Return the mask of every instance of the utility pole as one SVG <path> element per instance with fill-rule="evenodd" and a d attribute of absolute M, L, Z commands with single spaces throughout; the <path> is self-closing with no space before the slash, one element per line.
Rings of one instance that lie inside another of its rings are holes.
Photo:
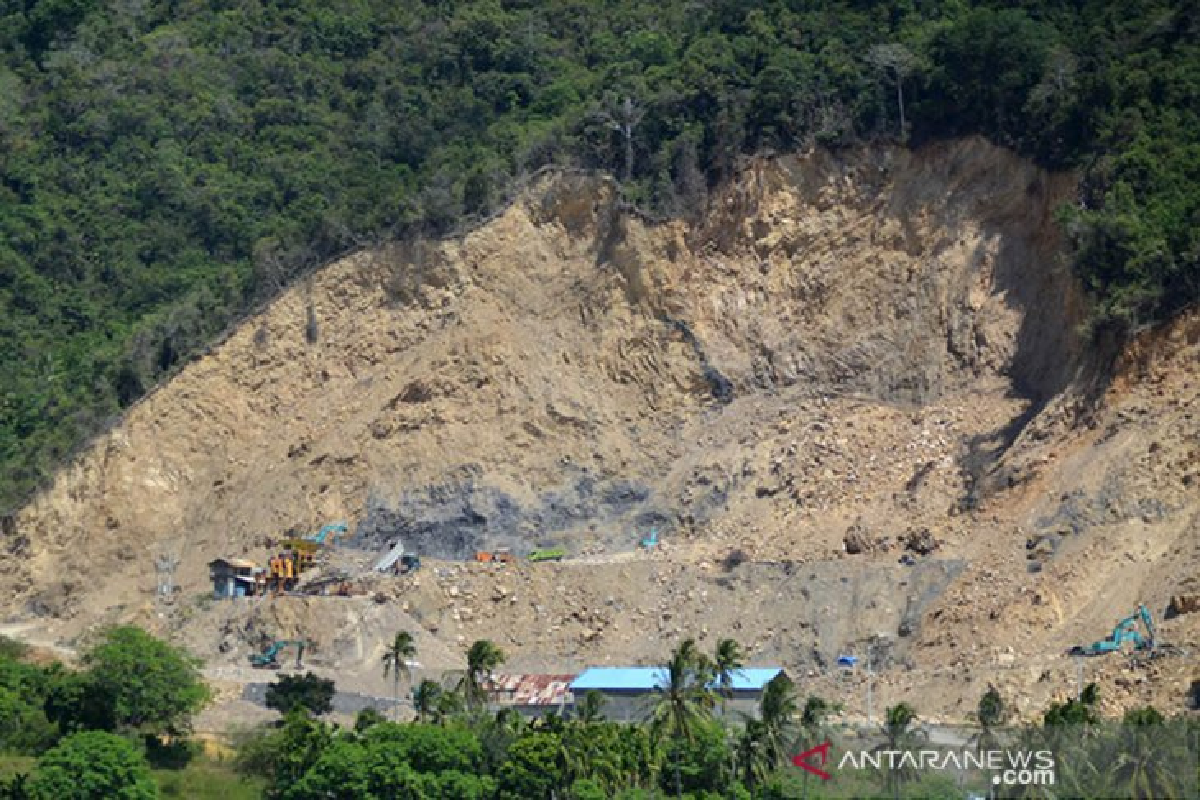
<path fill-rule="evenodd" d="M 1083 659 L 1080 657 L 1076 657 L 1077 677 L 1077 702 L 1081 702 L 1082 697 L 1084 674 L 1084 668 Z"/>
<path fill-rule="evenodd" d="M 873 706 L 873 663 L 874 643 L 868 643 L 867 666 L 867 707 L 868 725 L 874 725 Z"/>

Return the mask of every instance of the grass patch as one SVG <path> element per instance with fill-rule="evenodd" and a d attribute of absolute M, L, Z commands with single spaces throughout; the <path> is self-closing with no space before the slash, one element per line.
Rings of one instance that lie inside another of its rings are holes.
<path fill-rule="evenodd" d="M 264 779 L 242 776 L 233 771 L 231 766 L 199 757 L 184 770 L 154 770 L 153 774 L 164 798 L 186 798 L 190 800 L 259 800 L 262 796 L 265 785 Z M 35 757 L 0 754 L 0 780 L 21 773 L 33 773 L 37 762 Z"/>
<path fill-rule="evenodd" d="M 0 754 L 0 777 L 9 777 L 15 774 L 31 772 L 36 764 L 37 759 L 33 757 L 16 755 Z"/>
<path fill-rule="evenodd" d="M 184 770 L 153 770 L 163 798 L 177 797 L 192 800 L 258 800 L 262 797 L 265 786 L 265 780 L 239 775 L 228 765 L 201 758 L 194 761 Z"/>

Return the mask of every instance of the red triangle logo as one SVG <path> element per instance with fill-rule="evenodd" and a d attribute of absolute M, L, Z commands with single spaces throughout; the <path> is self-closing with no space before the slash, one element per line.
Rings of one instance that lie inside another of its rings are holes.
<path fill-rule="evenodd" d="M 793 757 L 792 763 L 796 766 L 818 776 L 824 780 L 829 780 L 832 776 L 809 761 L 815 757 L 819 757 L 819 764 L 822 768 L 827 762 L 831 743 L 827 742 L 807 750 Z"/>

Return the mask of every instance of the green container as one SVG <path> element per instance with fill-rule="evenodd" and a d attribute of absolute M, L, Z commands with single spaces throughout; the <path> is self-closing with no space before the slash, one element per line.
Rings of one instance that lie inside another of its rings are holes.
<path fill-rule="evenodd" d="M 535 550 L 530 553 L 528 558 L 531 562 L 552 561 L 562 560 L 566 556 L 566 551 L 561 548 L 555 548 L 553 549 L 547 549 Z"/>

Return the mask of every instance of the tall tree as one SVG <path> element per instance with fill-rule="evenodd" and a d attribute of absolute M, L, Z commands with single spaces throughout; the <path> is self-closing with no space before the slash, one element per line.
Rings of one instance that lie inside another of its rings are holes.
<path fill-rule="evenodd" d="M 395 714 L 398 721 L 400 712 L 399 694 L 401 675 L 407 680 L 411 678 L 410 662 L 416 658 L 417 650 L 412 634 L 406 631 L 399 631 L 395 636 L 391 644 L 382 657 L 383 674 L 385 679 L 391 676 L 393 680 L 393 698 L 395 702 Z"/>
<path fill-rule="evenodd" d="M 919 58 L 910 50 L 902 44 L 896 43 L 874 45 L 869 51 L 868 58 L 877 69 L 888 74 L 895 85 L 899 119 L 899 137 L 902 141 L 906 140 L 908 127 L 906 120 L 903 88 L 905 80 L 916 71 L 920 63 Z"/>
<path fill-rule="evenodd" d="M 439 699 L 445 691 L 442 686 L 433 680 L 426 679 L 412 689 L 412 700 L 417 721 L 422 723 L 431 720 L 437 721 Z"/>
<path fill-rule="evenodd" d="M 902 702 L 886 710 L 883 732 L 886 738 L 886 743 L 877 747 L 877 751 L 886 749 L 892 752 L 904 752 L 911 748 L 919 737 L 912 728 L 917 719 L 917 714 L 910 704 Z M 904 763 L 904 759 L 898 759 L 886 773 L 885 780 L 895 800 L 899 800 L 903 786 L 918 779 L 919 775 L 915 767 Z"/>
<path fill-rule="evenodd" d="M 645 109 L 635 104 L 630 97 L 625 97 L 623 101 L 616 105 L 611 111 L 605 112 L 604 118 L 609 127 L 620 135 L 624 149 L 624 158 L 622 178 L 625 182 L 629 181 L 633 174 L 634 154 L 634 130 L 641 121 L 645 115 Z"/>
<path fill-rule="evenodd" d="M 740 764 L 740 771 L 748 786 L 753 787 L 784 762 L 787 755 L 788 745 L 794 734 L 799 710 L 794 684 L 786 675 L 781 673 L 766 685 L 760 703 L 758 719 L 747 718 L 735 753 L 736 763 Z"/>
<path fill-rule="evenodd" d="M 999 691 L 993 686 L 989 685 L 988 689 L 982 696 L 979 702 L 976 716 L 981 730 L 973 739 L 975 746 L 980 750 L 992 750 L 997 749 L 999 742 L 996 729 L 1006 721 L 1008 713 Z"/>
<path fill-rule="evenodd" d="M 715 702 L 709 686 L 712 676 L 711 662 L 699 651 L 693 639 L 687 639 L 679 645 L 662 671 L 650 715 L 651 730 L 656 739 L 671 738 L 677 745 L 693 741 L 696 725 L 710 719 Z M 679 747 L 676 746 L 674 767 L 677 796 L 682 796 L 682 784 L 679 766 Z"/>
<path fill-rule="evenodd" d="M 1188 769 L 1194 769 L 1194 755 L 1186 753 L 1185 739 L 1179 730 L 1171 730 L 1160 712 L 1151 706 L 1127 710 L 1117 737 L 1116 757 L 1110 760 L 1103 785 L 1121 796 L 1140 798 L 1179 797 L 1186 795 L 1184 772 Z"/>
<path fill-rule="evenodd" d="M 576 711 L 577 720 L 583 724 L 588 725 L 604 721 L 603 707 L 606 701 L 604 696 L 601 692 L 594 690 L 589 690 L 583 696 L 577 706 Z"/>
<path fill-rule="evenodd" d="M 781 672 L 766 685 L 760 703 L 760 717 L 769 756 L 773 765 L 777 765 L 785 760 L 789 740 L 795 732 L 798 713 L 798 701 L 793 681 L 786 675 Z"/>
<path fill-rule="evenodd" d="M 735 640 L 727 638 L 719 641 L 717 645 L 712 662 L 722 699 L 722 714 L 725 713 L 727 700 L 732 698 L 734 676 L 744 668 L 743 654 L 739 645 Z"/>
<path fill-rule="evenodd" d="M 489 640 L 478 640 L 473 643 L 467 654 L 467 667 L 458 688 L 467 707 L 476 710 L 481 708 L 486 698 L 485 683 L 492 672 L 506 660 L 505 654 L 499 647 Z"/>
<path fill-rule="evenodd" d="M 146 733 L 181 734 L 189 729 L 192 715 L 200 710 L 210 698 L 210 692 L 198 671 L 199 661 L 186 653 L 136 627 L 121 626 L 105 630 L 98 644 L 84 654 L 83 663 L 88 669 L 88 681 L 111 702 L 114 723 L 119 728 L 140 730 Z"/>

